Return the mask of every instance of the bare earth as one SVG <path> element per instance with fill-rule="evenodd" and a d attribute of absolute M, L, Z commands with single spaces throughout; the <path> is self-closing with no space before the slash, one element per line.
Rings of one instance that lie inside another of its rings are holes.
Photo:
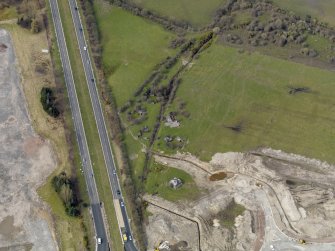
<path fill-rule="evenodd" d="M 205 191 L 202 197 L 195 201 L 180 201 L 173 203 L 165 200 L 157 196 L 147 195 L 143 197 L 150 205 L 147 209 L 150 213 L 147 231 L 149 245 L 148 250 L 152 250 L 165 240 L 170 244 L 170 248 L 178 242 L 187 241 L 187 247 L 172 249 L 176 251 L 189 250 L 209 250 L 213 251 L 228 250 L 248 250 L 313 251 L 335 251 L 335 193 L 334 189 L 335 179 L 335 167 L 326 163 L 296 155 L 265 148 L 248 153 L 218 153 L 214 155 L 209 163 L 203 162 L 189 154 L 177 154 L 173 156 L 156 155 L 155 160 L 165 165 L 181 169 L 189 173 L 193 178 L 199 188 Z M 221 224 L 219 218 L 219 211 L 224 211 L 232 200 L 245 207 L 244 213 L 234 219 L 234 225 L 230 228 Z M 219 172 L 225 172 L 227 177 L 219 181 L 210 181 L 208 177 Z M 189 235 L 200 234 L 200 248 L 198 242 L 189 240 Z M 196 222 L 198 229 L 187 225 Z M 183 220 L 176 219 L 176 215 L 184 216 Z M 305 245 L 298 243 L 302 239 L 306 241 Z M 185 227 L 190 230 L 184 232 Z M 167 249 L 158 249 L 164 251 Z"/>
<path fill-rule="evenodd" d="M 20 76 L 18 71 L 12 43 L 8 32 L 0 29 L 0 44 L 4 44 L 7 48 L 0 52 L 0 188 L 0 250 L 57 250 L 57 245 L 53 238 L 47 222 L 44 217 L 47 213 L 47 207 L 39 200 L 36 190 L 52 172 L 56 166 L 56 162 L 51 148 L 49 143 L 38 137 L 32 128 L 25 101 L 22 89 Z"/>

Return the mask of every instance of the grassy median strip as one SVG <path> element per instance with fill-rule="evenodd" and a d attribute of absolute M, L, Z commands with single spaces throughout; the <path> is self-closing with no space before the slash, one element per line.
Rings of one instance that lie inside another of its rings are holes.
<path fill-rule="evenodd" d="M 104 208 L 108 219 L 110 235 L 113 247 L 113 250 L 123 250 L 123 248 L 119 232 L 117 221 L 113 204 L 113 198 L 111 190 L 102 150 L 96 125 L 88 89 L 79 50 L 72 19 L 71 14 L 67 0 L 59 0 L 59 6 L 65 35 L 74 78 L 82 116 L 91 158 L 100 199 L 104 204 Z"/>

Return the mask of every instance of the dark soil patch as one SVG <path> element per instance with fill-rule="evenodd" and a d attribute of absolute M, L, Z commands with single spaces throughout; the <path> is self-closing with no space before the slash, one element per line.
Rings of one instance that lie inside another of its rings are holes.
<path fill-rule="evenodd" d="M 0 43 L 0 52 L 5 52 L 8 47 L 4 44 L 2 43 Z"/>
<path fill-rule="evenodd" d="M 216 173 L 210 176 L 209 179 L 211 181 L 217 181 L 225 179 L 227 176 L 228 175 L 224 172 L 220 172 Z"/>

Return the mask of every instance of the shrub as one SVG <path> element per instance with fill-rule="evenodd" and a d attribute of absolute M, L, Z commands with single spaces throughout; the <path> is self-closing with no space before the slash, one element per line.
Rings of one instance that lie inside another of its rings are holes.
<path fill-rule="evenodd" d="M 56 106 L 56 99 L 53 93 L 52 89 L 51 89 L 47 87 L 43 87 L 41 90 L 41 95 L 40 100 L 42 104 L 44 111 L 45 111 L 51 116 L 55 118 L 57 118 L 60 114 L 60 112 Z"/>
<path fill-rule="evenodd" d="M 53 177 L 52 182 L 52 184 L 55 190 L 58 194 L 61 199 L 62 200 L 65 207 L 65 211 L 69 216 L 76 217 L 80 215 L 79 202 L 76 195 L 74 191 L 74 182 L 70 179 L 67 177 L 65 172 L 61 172 L 58 176 Z"/>

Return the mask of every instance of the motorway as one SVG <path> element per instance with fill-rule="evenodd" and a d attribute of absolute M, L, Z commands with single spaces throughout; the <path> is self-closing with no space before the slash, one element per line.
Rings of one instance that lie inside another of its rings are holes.
<path fill-rule="evenodd" d="M 107 240 L 106 230 L 105 227 L 100 206 L 100 202 L 93 174 L 93 170 L 83 124 L 78 100 L 69 58 L 66 44 L 61 20 L 57 0 L 49 0 L 54 24 L 57 41 L 64 74 L 73 120 L 80 155 L 88 193 L 90 200 L 93 219 L 96 235 L 103 240 Z M 103 251 L 110 250 L 107 241 L 104 241 L 95 248 L 99 251 Z"/>
<path fill-rule="evenodd" d="M 114 199 L 118 199 L 119 201 L 125 228 L 121 232 L 120 228 L 120 235 L 125 234 L 127 235 L 127 241 L 123 242 L 127 251 L 135 251 L 137 250 L 134 244 L 131 232 L 131 230 L 126 209 L 126 205 L 123 200 L 122 194 L 118 177 L 112 152 L 111 145 L 109 139 L 103 112 L 100 101 L 93 70 L 90 58 L 89 51 L 83 30 L 83 26 L 78 9 L 77 0 L 69 0 L 72 18 L 75 29 L 78 44 L 84 69 L 85 73 L 91 101 L 98 130 L 100 141 L 109 178 L 110 185 Z"/>

